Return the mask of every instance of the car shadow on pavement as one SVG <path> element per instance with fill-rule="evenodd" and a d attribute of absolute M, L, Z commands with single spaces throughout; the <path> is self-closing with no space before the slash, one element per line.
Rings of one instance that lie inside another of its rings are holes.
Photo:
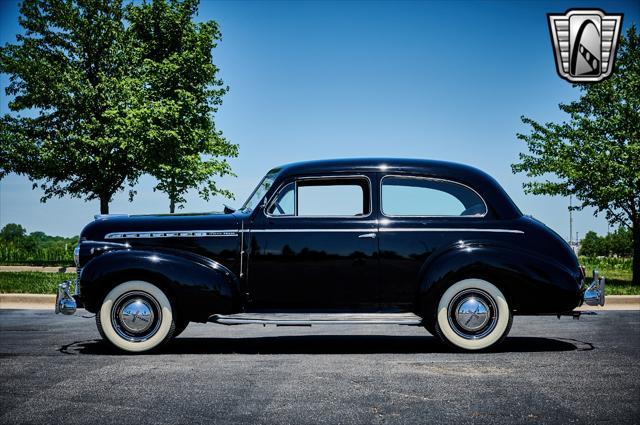
<path fill-rule="evenodd" d="M 177 338 L 158 351 L 150 353 L 155 355 L 170 354 L 355 354 L 392 353 L 396 354 L 411 353 L 450 353 L 456 351 L 432 336 L 342 335 L 306 335 L 300 336 L 259 337 L 255 338 L 203 338 L 181 337 Z M 585 351 L 594 349 L 591 343 L 570 339 L 558 339 L 538 337 L 508 337 L 502 344 L 488 351 L 492 353 L 509 352 L 542 352 Z M 62 346 L 59 351 L 66 354 L 106 355 L 118 355 L 123 354 L 102 340 L 84 340 Z"/>

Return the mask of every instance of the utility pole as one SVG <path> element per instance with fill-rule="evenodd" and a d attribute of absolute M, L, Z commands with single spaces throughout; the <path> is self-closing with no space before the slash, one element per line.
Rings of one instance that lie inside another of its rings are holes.
<path fill-rule="evenodd" d="M 572 195 L 570 195 L 569 217 L 569 224 L 570 228 L 569 233 L 569 245 L 572 246 L 573 225 L 572 210 Z"/>

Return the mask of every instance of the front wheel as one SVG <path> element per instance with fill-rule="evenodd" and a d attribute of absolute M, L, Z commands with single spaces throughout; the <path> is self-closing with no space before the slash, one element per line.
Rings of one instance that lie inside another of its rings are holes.
<path fill-rule="evenodd" d="M 454 284 L 445 291 L 440 300 L 437 308 L 435 326 L 436 334 L 444 341 L 460 349 L 472 351 L 485 349 L 502 341 L 509 332 L 512 322 L 512 314 L 506 299 L 500 290 L 494 285 L 484 280 L 478 279 L 465 279 Z"/>
<path fill-rule="evenodd" d="M 175 331 L 175 324 L 173 310 L 169 300 L 162 290 L 148 282 L 135 280 L 123 283 L 113 288 L 105 297 L 96 317 L 96 321 L 98 329 L 103 338 L 119 349 L 129 352 L 142 352 L 151 350 L 160 346 L 170 340 Z"/>

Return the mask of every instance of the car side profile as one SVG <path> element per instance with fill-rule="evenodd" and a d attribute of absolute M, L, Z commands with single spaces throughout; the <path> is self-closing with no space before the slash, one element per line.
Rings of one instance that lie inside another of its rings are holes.
<path fill-rule="evenodd" d="M 269 171 L 240 209 L 225 208 L 225 213 L 98 216 L 82 230 L 75 257 L 78 272 L 74 290 L 70 281 L 60 284 L 55 311 L 72 315 L 79 305 L 96 314 L 97 327 L 104 339 L 123 351 L 140 352 L 156 349 L 182 332 L 190 322 L 211 322 L 228 325 L 245 324 L 305 325 L 330 324 L 390 324 L 422 326 L 451 346 L 464 350 L 483 350 L 498 343 L 507 336 L 514 315 L 571 314 L 580 304 L 604 304 L 604 280 L 596 275 L 589 285 L 573 251 L 561 237 L 536 219 L 523 215 L 499 184 L 486 173 L 468 166 L 442 161 L 378 158 L 310 161 L 280 166 Z"/>

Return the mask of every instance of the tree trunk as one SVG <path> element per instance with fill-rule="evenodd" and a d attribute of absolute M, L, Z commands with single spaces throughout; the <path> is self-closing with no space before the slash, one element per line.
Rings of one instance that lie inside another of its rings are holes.
<path fill-rule="evenodd" d="M 177 195 L 176 197 L 175 183 L 174 185 L 175 179 L 171 178 L 167 192 L 170 200 L 170 212 L 171 214 L 175 213 L 175 202 Z"/>
<path fill-rule="evenodd" d="M 100 201 L 100 214 L 109 214 L 109 202 L 111 197 L 108 195 L 103 195 L 99 197 Z"/>
<path fill-rule="evenodd" d="M 632 281 L 633 285 L 640 286 L 640 219 L 638 222 L 632 224 L 633 245 L 632 274 L 633 272 Z"/>

